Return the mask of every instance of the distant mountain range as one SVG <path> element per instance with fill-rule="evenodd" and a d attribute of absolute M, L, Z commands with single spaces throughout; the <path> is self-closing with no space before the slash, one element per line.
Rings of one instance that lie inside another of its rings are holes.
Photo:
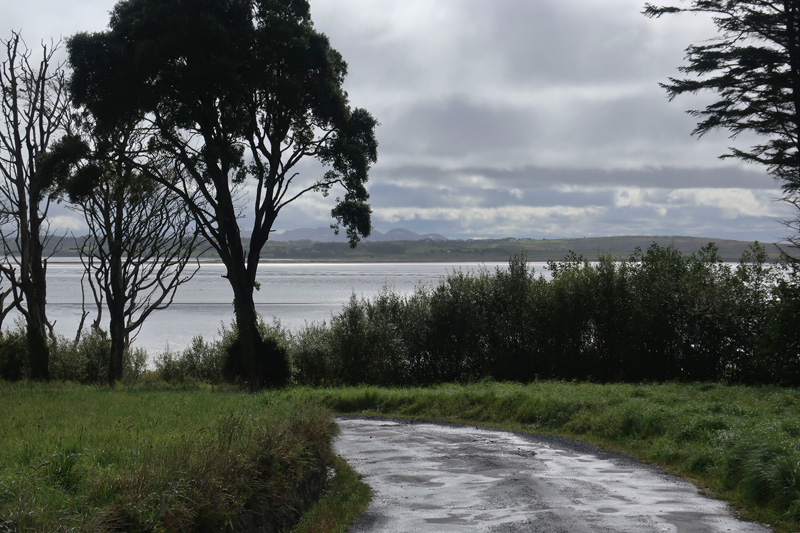
<path fill-rule="evenodd" d="M 346 232 L 342 231 L 337 236 L 330 227 L 317 227 L 315 228 L 303 228 L 288 230 L 281 233 L 275 233 L 270 236 L 270 241 L 275 241 L 282 242 L 307 240 L 317 242 L 347 242 Z M 401 228 L 394 228 L 385 233 L 375 230 L 372 231 L 369 238 L 363 240 L 366 242 L 409 241 L 448 241 L 447 237 L 439 234 L 419 234 L 409 230 Z"/>

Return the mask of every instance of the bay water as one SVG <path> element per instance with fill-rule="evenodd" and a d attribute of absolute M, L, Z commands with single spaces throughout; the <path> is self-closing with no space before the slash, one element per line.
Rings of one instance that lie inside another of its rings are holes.
<path fill-rule="evenodd" d="M 283 327 L 294 332 L 313 322 L 329 321 L 332 315 L 339 312 L 353 294 L 360 298 L 372 298 L 385 288 L 398 294 L 409 295 L 420 285 L 435 286 L 444 276 L 455 271 L 476 272 L 482 267 L 494 272 L 497 267 L 507 267 L 505 263 L 303 263 L 282 262 L 260 264 L 257 280 L 261 287 L 255 294 L 257 310 L 268 323 L 278 319 Z M 221 325 L 230 325 L 233 319 L 232 293 L 227 280 L 223 277 L 225 270 L 221 263 L 204 262 L 192 280 L 179 288 L 173 303 L 169 308 L 151 315 L 133 342 L 133 346 L 144 348 L 151 358 L 167 349 L 179 351 L 190 345 L 194 336 L 201 336 L 207 340 L 218 338 Z M 58 334 L 74 337 L 81 317 L 82 307 L 81 279 L 85 271 L 79 261 L 60 259 L 48 263 L 48 315 Z M 87 327 L 94 317 L 94 304 L 87 284 L 85 288 L 86 310 L 92 313 L 86 322 Z M 538 273 L 544 273 L 544 263 L 532 264 Z M 4 324 L 5 329 L 14 325 L 10 318 Z"/>

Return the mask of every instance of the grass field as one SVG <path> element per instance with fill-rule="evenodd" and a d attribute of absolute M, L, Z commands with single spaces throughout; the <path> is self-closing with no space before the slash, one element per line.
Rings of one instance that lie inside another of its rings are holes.
<path fill-rule="evenodd" d="M 277 398 L 267 394 L 251 395 L 202 389 L 190 391 L 166 390 L 109 389 L 70 385 L 0 384 L 0 428 L 0 531 L 155 531 L 238 530 L 265 523 L 285 528 L 299 517 L 297 510 L 308 505 L 324 484 L 335 427 L 328 411 L 301 398 Z"/>
<path fill-rule="evenodd" d="M 452 385 L 415 389 L 392 389 L 368 387 L 294 390 L 284 394 L 312 398 L 337 412 L 425 418 L 488 425 L 514 430 L 561 435 L 597 444 L 606 449 L 630 454 L 643 461 L 663 465 L 670 471 L 693 481 L 710 494 L 730 500 L 745 518 L 769 524 L 779 531 L 800 531 L 800 390 L 772 387 L 765 388 L 700 384 L 605 385 L 558 382 L 541 382 L 529 385 L 489 383 L 470 385 Z"/>

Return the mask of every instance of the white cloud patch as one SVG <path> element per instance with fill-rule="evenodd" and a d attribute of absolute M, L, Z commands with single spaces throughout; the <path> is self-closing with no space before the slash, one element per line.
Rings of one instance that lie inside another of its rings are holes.
<path fill-rule="evenodd" d="M 81 216 L 77 215 L 64 214 L 51 217 L 49 220 L 54 232 L 58 233 L 64 231 L 74 232 L 77 235 L 85 234 L 88 228 L 84 220 Z"/>
<path fill-rule="evenodd" d="M 751 217 L 779 217 L 786 211 L 780 208 L 785 206 L 775 201 L 774 190 L 770 192 L 739 189 L 713 189 L 702 188 L 698 189 L 680 189 L 670 192 L 669 197 L 670 203 L 715 208 L 721 210 L 726 218 L 734 218 L 742 216 Z"/>

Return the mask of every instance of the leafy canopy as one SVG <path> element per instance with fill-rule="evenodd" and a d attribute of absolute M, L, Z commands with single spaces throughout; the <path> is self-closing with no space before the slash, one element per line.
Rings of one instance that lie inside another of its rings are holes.
<path fill-rule="evenodd" d="M 230 188 L 249 179 L 256 181 L 253 237 L 265 241 L 278 211 L 308 191 L 328 192 L 334 185 L 344 186 L 345 195 L 331 214 L 347 227 L 352 244 L 371 230 L 366 184 L 369 166 L 377 159 L 376 120 L 364 109 L 351 109 L 342 86 L 347 70 L 346 64 L 324 35 L 314 30 L 307 0 L 124 0 L 115 5 L 107 32 L 75 35 L 67 43 L 74 71 L 70 86 L 77 102 L 91 110 L 100 128 L 110 128 L 148 116 L 159 131 L 155 140 L 182 166 L 214 211 L 194 210 L 213 244 L 224 247 L 224 237 L 213 233 L 221 218 L 230 218 Z M 311 184 L 291 187 L 297 175 L 296 166 L 305 157 L 314 157 L 330 169 Z"/>
<path fill-rule="evenodd" d="M 793 0 L 778 1 L 758 0 L 693 0 L 683 7 L 646 4 L 644 14 L 649 17 L 659 17 L 665 14 L 698 13 L 711 15 L 718 31 L 715 38 L 698 45 L 691 45 L 686 50 L 686 64 L 680 67 L 686 78 L 670 78 L 668 83 L 662 84 L 671 99 L 681 94 L 707 91 L 718 94 L 718 100 L 699 110 L 688 111 L 699 120 L 693 133 L 700 136 L 717 128 L 728 129 L 734 138 L 743 132 L 753 132 L 765 139 L 748 149 L 730 148 L 730 153 L 723 156 L 766 165 L 771 174 L 780 180 L 790 202 L 800 191 L 800 44 L 800 3 Z"/>

